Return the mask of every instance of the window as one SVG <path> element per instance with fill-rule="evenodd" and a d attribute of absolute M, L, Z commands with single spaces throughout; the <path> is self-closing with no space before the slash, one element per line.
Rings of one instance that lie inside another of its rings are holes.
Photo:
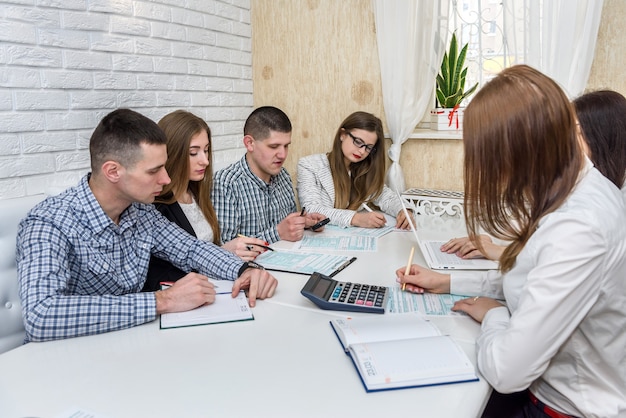
<path fill-rule="evenodd" d="M 503 69 L 517 63 L 518 56 L 511 48 L 512 43 L 507 40 L 514 36 L 514 45 L 524 39 L 523 26 L 519 24 L 511 17 L 515 14 L 506 11 L 502 1 L 488 0 L 452 0 L 448 25 L 450 33 L 456 31 L 460 45 L 468 44 L 468 50 L 466 58 L 466 64 L 468 71 L 466 86 L 470 86 L 477 82 L 482 86 Z"/>
<path fill-rule="evenodd" d="M 449 32 L 445 48 L 447 52 L 452 33 L 456 33 L 460 47 L 468 43 L 468 49 L 465 62 L 468 71 L 465 84 L 466 88 L 478 83 L 480 88 L 503 69 L 518 62 L 517 54 L 511 52 L 511 44 L 517 44 L 518 38 L 524 40 L 523 32 L 516 33 L 516 28 L 524 28 L 523 24 L 516 23 L 511 17 L 513 13 L 505 12 L 505 0 L 451 0 L 448 11 L 447 28 Z M 430 117 L 428 113 L 419 124 L 419 128 L 430 128 Z M 471 101 L 473 94 L 462 103 L 464 107 Z M 513 42 L 509 42 L 507 34 L 514 36 Z"/>

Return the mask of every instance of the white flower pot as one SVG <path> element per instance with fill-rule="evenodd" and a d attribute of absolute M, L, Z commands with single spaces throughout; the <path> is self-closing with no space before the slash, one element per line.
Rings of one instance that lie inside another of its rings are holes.
<path fill-rule="evenodd" d="M 463 118 L 464 108 L 460 107 L 456 108 L 437 108 L 430 111 L 431 120 L 430 123 L 430 127 L 432 130 L 453 131 L 462 131 L 463 125 Z"/>

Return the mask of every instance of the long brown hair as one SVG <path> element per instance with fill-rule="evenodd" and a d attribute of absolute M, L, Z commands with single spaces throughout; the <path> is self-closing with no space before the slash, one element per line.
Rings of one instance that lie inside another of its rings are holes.
<path fill-rule="evenodd" d="M 177 110 L 164 116 L 158 123 L 159 127 L 164 131 L 167 138 L 167 149 L 168 157 L 165 167 L 171 179 L 170 183 L 164 187 L 163 191 L 154 201 L 161 203 L 170 204 L 178 201 L 189 189 L 213 231 L 213 242 L 217 245 L 221 245 L 219 226 L 216 214 L 210 198 L 213 180 L 211 131 L 205 121 L 189 112 L 181 110 Z M 189 181 L 189 150 L 192 137 L 203 131 L 206 131 L 208 136 L 208 163 L 204 178 L 200 181 Z"/>
<path fill-rule="evenodd" d="M 584 163 L 584 155 L 578 140 L 575 113 L 572 105 L 564 93 L 554 81 L 529 66 L 519 65 L 504 70 L 478 92 L 465 111 L 463 135 L 464 146 L 465 208 L 465 218 L 470 238 L 481 247 L 476 237 L 481 227 L 490 235 L 512 242 L 500 257 L 500 270 L 507 273 L 514 265 L 516 258 L 538 226 L 541 218 L 561 206 L 574 187 Z"/>
<path fill-rule="evenodd" d="M 328 155 L 335 191 L 335 198 L 334 207 L 344 209 L 357 210 L 361 204 L 367 201 L 376 199 L 382 192 L 384 184 L 385 166 L 384 143 L 384 135 L 381 119 L 369 113 L 359 111 L 351 114 L 344 120 L 335 135 L 332 150 Z M 354 129 L 362 129 L 376 134 L 377 140 L 375 147 L 362 161 L 350 165 L 350 176 L 345 168 L 344 157 L 341 147 L 341 136 Z"/>

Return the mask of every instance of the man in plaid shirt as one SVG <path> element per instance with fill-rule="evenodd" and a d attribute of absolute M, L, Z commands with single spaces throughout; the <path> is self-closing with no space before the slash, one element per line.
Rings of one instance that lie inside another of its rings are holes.
<path fill-rule="evenodd" d="M 271 297 L 277 284 L 276 279 L 253 263 L 244 262 L 233 254 L 211 243 L 198 240 L 162 216 L 150 203 L 170 181 L 164 166 L 167 158 L 165 135 L 155 122 L 129 109 L 119 109 L 105 116 L 90 139 L 91 173 L 84 177 L 78 185 L 37 205 L 20 223 L 17 238 L 17 259 L 20 290 L 27 341 L 41 341 L 94 334 L 127 328 L 154 320 L 158 314 L 190 310 L 215 300 L 215 288 L 206 278 L 234 280 L 233 296 L 247 288 L 251 306 L 259 299 Z M 145 280 L 151 254 L 169 261 L 181 269 L 190 273 L 165 290 L 147 293 L 140 293 Z"/>
<path fill-rule="evenodd" d="M 283 166 L 288 154 L 292 128 L 290 120 L 282 110 L 268 105 L 254 110 L 245 122 L 243 143 L 247 151 L 242 159 L 219 171 L 215 175 L 213 184 L 212 201 L 216 211 L 220 227 L 222 242 L 227 242 L 240 235 L 256 237 L 271 243 L 281 240 L 294 241 L 301 240 L 305 229 L 324 219 L 324 215 L 297 210 L 291 178 Z"/>

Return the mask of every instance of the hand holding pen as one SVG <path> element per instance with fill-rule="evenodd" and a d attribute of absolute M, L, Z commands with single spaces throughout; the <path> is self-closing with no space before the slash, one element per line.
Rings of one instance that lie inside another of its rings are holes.
<path fill-rule="evenodd" d="M 257 238 L 251 237 L 247 237 L 243 235 L 238 235 L 236 238 L 224 244 L 223 247 L 241 258 L 245 261 L 253 261 L 258 255 L 267 250 L 273 251 L 273 249 L 269 247 L 267 242 Z"/>
<path fill-rule="evenodd" d="M 326 218 L 324 215 L 318 213 L 306 212 L 306 208 L 304 206 L 299 212 L 295 212 L 290 214 L 277 225 L 277 230 L 281 240 L 292 241 L 300 241 L 303 237 L 305 228 L 310 228 L 321 221 Z M 323 224 L 315 231 L 319 232 L 323 230 Z"/>
<path fill-rule="evenodd" d="M 380 212 L 374 212 L 365 202 L 360 206 L 366 211 L 357 211 L 353 217 L 351 221 L 351 225 L 354 226 L 368 228 L 380 228 L 386 225 L 386 220 L 384 215 Z"/>
<path fill-rule="evenodd" d="M 291 213 L 284 218 L 276 227 L 281 240 L 292 241 L 292 242 L 301 240 L 304 234 L 304 230 L 306 225 L 306 221 L 307 215 L 304 208 L 300 211 Z"/>

